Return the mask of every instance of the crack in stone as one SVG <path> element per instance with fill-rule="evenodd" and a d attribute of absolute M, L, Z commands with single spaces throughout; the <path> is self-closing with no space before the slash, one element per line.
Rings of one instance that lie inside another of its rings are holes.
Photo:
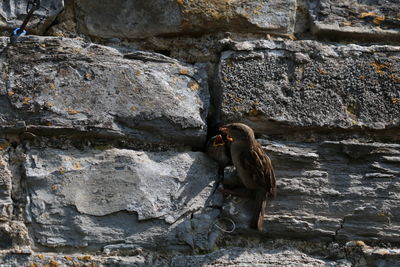
<path fill-rule="evenodd" d="M 343 229 L 344 224 L 345 222 L 345 220 L 344 216 L 342 220 L 341 221 L 340 226 L 336 231 L 335 229 L 335 234 L 333 238 L 333 241 L 338 241 L 336 240 L 340 230 Z"/>

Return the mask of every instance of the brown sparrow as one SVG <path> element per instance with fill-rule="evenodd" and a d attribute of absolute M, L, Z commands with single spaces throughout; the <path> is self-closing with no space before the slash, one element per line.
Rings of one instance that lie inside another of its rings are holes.
<path fill-rule="evenodd" d="M 256 140 L 252 129 L 246 125 L 241 123 L 230 123 L 219 129 L 233 139 L 230 148 L 231 155 L 233 163 L 237 171 L 239 178 L 246 187 L 256 192 L 256 204 L 252 219 L 251 220 L 251 227 L 259 230 L 263 230 L 264 224 L 264 218 L 267 201 L 267 196 L 275 197 L 276 193 L 276 180 L 273 167 L 270 158 L 267 156 L 262 147 Z"/>

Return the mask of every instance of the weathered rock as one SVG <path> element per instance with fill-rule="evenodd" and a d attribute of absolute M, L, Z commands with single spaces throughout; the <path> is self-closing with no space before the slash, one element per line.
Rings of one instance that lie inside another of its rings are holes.
<path fill-rule="evenodd" d="M 286 265 L 295 266 L 348 266 L 352 266 L 350 262 L 346 261 L 341 261 L 337 262 L 331 261 L 327 261 L 309 256 L 296 250 L 278 250 L 256 249 L 234 248 L 224 249 L 205 255 L 187 256 L 178 256 L 172 259 L 171 266 L 177 267 L 198 266 L 288 266 Z"/>
<path fill-rule="evenodd" d="M 97 266 L 101 267 L 116 266 L 120 266 L 124 267 L 135 266 L 150 266 L 154 264 L 158 264 L 158 266 L 165 266 L 168 264 L 168 260 L 157 258 L 157 254 L 147 253 L 143 253 L 144 255 L 131 256 L 127 257 L 94 255 L 78 253 L 79 254 L 39 253 L 31 255 L 22 253 L 20 254 L 7 254 L 3 257 L 0 257 L 0 265 L 9 267 L 20 266 Z"/>
<path fill-rule="evenodd" d="M 278 197 L 270 202 L 267 210 L 265 231 L 269 236 L 306 239 L 345 240 L 357 240 L 391 242 L 400 242 L 400 215 L 398 207 L 400 203 L 400 164 L 398 160 L 400 153 L 400 145 L 396 144 L 370 143 L 360 143 L 356 141 L 328 142 L 309 144 L 289 142 L 269 142 L 259 140 L 264 144 L 268 154 L 271 158 L 275 168 L 278 181 Z M 252 200 L 234 199 L 225 202 L 222 215 L 234 220 L 238 229 L 248 229 L 253 204 Z"/>
<path fill-rule="evenodd" d="M 11 218 L 13 211 L 13 205 L 11 197 L 12 185 L 12 176 L 8 167 L 8 163 L 4 160 L 2 155 L 0 153 L 0 221 L 7 220 L 11 219 Z M 0 151 L 6 147 L 3 146 L 7 145 L 7 143 L 3 144 L 0 143 Z"/>
<path fill-rule="evenodd" d="M 400 126 L 400 46 L 377 46 L 365 47 L 354 45 L 330 45 L 312 41 L 285 42 L 255 41 L 254 42 L 230 43 L 232 49 L 248 51 L 227 51 L 223 53 L 218 72 L 219 91 L 214 93 L 221 96 L 221 111 L 222 121 L 245 121 L 259 133 L 279 133 L 288 134 L 288 128 L 302 129 L 328 129 L 332 128 L 377 130 L 398 127 Z"/>
<path fill-rule="evenodd" d="M 29 218 L 32 222 L 31 229 L 35 243 L 49 247 L 77 246 L 97 249 L 103 245 L 118 243 L 138 244 L 147 247 L 153 247 L 186 244 L 208 250 L 210 245 L 207 237 L 219 210 L 213 209 L 205 209 L 207 199 L 211 197 L 213 184 L 217 178 L 217 165 L 203 153 L 197 152 L 180 153 L 172 152 L 143 152 L 113 149 L 102 151 L 67 151 L 46 149 L 42 151 L 34 150 L 30 151 L 25 165 L 28 189 L 30 193 Z"/>
<path fill-rule="evenodd" d="M 198 1 L 184 0 L 170 0 L 166 1 L 156 0 L 140 1 L 136 2 L 128 1 L 111 2 L 103 0 L 94 2 L 86 0 L 78 0 L 76 4 L 77 8 L 77 18 L 79 31 L 85 34 L 105 38 L 141 38 L 158 35 L 185 33 L 203 33 L 219 31 L 262 32 L 272 32 L 284 34 L 293 31 L 296 6 L 294 0 L 262 1 L 258 0 L 246 1 L 242 0 L 236 1 L 214 1 L 202 0 Z"/>
<path fill-rule="evenodd" d="M 131 138 L 142 142 L 202 146 L 205 138 L 207 128 L 205 123 L 209 102 L 209 95 L 207 87 L 207 72 L 200 66 L 188 65 L 158 54 L 143 52 L 133 52 L 124 55 L 115 49 L 84 42 L 73 39 L 41 37 L 21 37 L 16 45 L 7 49 L 7 75 L 3 80 L 7 85 L 0 90 L 0 100 L 9 106 L 0 117 L 7 124 L 11 125 L 18 120 L 24 120 L 29 130 L 43 132 L 48 135 L 60 133 L 64 129 L 69 129 L 76 133 L 97 134 L 113 137 Z"/>
<path fill-rule="evenodd" d="M 29 21 L 27 28 L 28 33 L 32 34 L 42 34 L 49 26 L 64 7 L 64 0 L 41 0 L 41 8 L 35 11 L 33 15 Z M 18 27 L 20 27 L 25 18 L 27 14 L 28 8 L 30 9 L 31 5 L 27 7 L 29 1 L 4 0 L 0 2 L 0 12 L 1 16 L 0 23 L 0 28 L 3 30 L 12 30 Z"/>
<path fill-rule="evenodd" d="M 368 0 L 364 1 L 348 0 L 318 0 L 310 5 L 310 12 L 313 23 L 313 32 L 318 35 L 322 35 L 329 38 L 334 38 L 347 37 L 365 39 L 373 39 L 383 41 L 400 40 L 400 19 L 398 15 L 400 12 L 399 2 L 397 0 L 381 1 Z"/>
<path fill-rule="evenodd" d="M 23 222 L 17 221 L 12 221 L 11 220 L 4 222 L 0 222 L 0 250 L 11 250 L 16 251 L 20 250 L 26 251 L 30 251 L 30 246 L 31 244 L 27 227 Z"/>

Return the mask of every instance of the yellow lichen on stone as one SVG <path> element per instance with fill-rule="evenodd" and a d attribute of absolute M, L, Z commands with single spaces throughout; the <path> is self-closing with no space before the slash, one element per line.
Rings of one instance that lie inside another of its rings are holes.
<path fill-rule="evenodd" d="M 176 0 L 176 3 L 179 5 L 183 5 L 184 4 L 184 0 Z"/>
<path fill-rule="evenodd" d="M 10 145 L 7 141 L 6 143 L 0 143 L 0 151 L 3 150 L 7 149 Z"/>
<path fill-rule="evenodd" d="M 200 86 L 197 82 L 193 81 L 190 81 L 188 84 L 188 85 L 191 89 L 193 91 L 197 91 L 200 87 Z"/>
<path fill-rule="evenodd" d="M 79 162 L 74 162 L 72 165 L 75 170 L 77 170 L 81 169 L 81 166 Z"/>
<path fill-rule="evenodd" d="M 376 15 L 376 13 L 374 12 L 364 12 L 360 14 L 359 17 L 360 18 L 362 19 L 368 17 L 375 17 Z"/>
<path fill-rule="evenodd" d="M 75 115 L 81 112 L 78 111 L 73 109 L 66 109 L 67 113 L 70 115 Z"/>
<path fill-rule="evenodd" d="M 9 91 L 7 92 L 8 96 L 11 96 L 15 94 L 15 92 L 11 91 Z"/>
<path fill-rule="evenodd" d="M 364 241 L 359 240 L 357 241 L 355 241 L 356 246 L 363 247 L 367 245 L 363 242 Z"/>
<path fill-rule="evenodd" d="M 322 69 L 319 69 L 319 73 L 322 75 L 325 75 L 329 73 L 324 69 L 320 68 Z"/>
<path fill-rule="evenodd" d="M 400 83 L 400 76 L 396 74 L 391 74 L 387 76 L 389 77 L 389 78 L 398 83 Z"/>
<path fill-rule="evenodd" d="M 71 261 L 74 259 L 70 256 L 64 256 L 64 260 L 65 258 L 67 261 Z"/>
<path fill-rule="evenodd" d="M 258 116 L 259 115 L 259 111 L 257 109 L 253 108 L 249 110 L 248 115 L 252 117 Z"/>
<path fill-rule="evenodd" d="M 23 97 L 23 104 L 28 105 L 30 100 L 30 97 Z"/>
<path fill-rule="evenodd" d="M 179 74 L 184 75 L 185 75 L 189 74 L 189 70 L 187 69 L 180 69 Z"/>
<path fill-rule="evenodd" d="M 392 98 L 391 101 L 393 104 L 397 104 L 400 103 L 400 98 Z"/>
<path fill-rule="evenodd" d="M 373 23 L 377 25 L 379 25 L 385 20 L 385 16 L 377 16 L 373 19 Z"/>
<path fill-rule="evenodd" d="M 50 261 L 50 266 L 54 267 L 58 267 L 59 265 L 59 263 L 53 259 Z"/>
<path fill-rule="evenodd" d="M 381 75 L 383 75 L 386 73 L 381 69 L 386 68 L 387 68 L 387 65 L 382 63 L 374 62 L 369 65 L 373 66 L 375 69 L 375 71 Z"/>
<path fill-rule="evenodd" d="M 36 257 L 43 260 L 45 257 L 43 254 L 37 254 Z"/>
<path fill-rule="evenodd" d="M 64 167 L 62 167 L 59 169 L 60 173 L 60 174 L 64 174 L 66 170 Z"/>
<path fill-rule="evenodd" d="M 309 83 L 308 86 L 308 88 L 312 88 L 312 89 L 316 88 L 316 85 L 313 83 Z"/>
<path fill-rule="evenodd" d="M 86 256 L 81 256 L 77 258 L 80 260 L 89 261 L 93 259 L 92 256 L 88 255 L 84 255 Z"/>

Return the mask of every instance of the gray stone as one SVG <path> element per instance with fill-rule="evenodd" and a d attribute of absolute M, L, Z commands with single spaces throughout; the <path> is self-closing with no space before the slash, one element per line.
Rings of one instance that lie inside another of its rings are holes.
<path fill-rule="evenodd" d="M 143 38 L 158 35 L 199 32 L 203 33 L 219 31 L 272 32 L 284 34 L 293 31 L 294 27 L 296 5 L 294 0 L 262 1 L 258 0 L 246 1 L 242 0 L 236 1 L 212 1 L 202 0 L 198 1 L 176 0 L 121 1 L 111 2 L 103 0 L 94 2 L 87 0 L 77 0 L 76 4 L 77 10 L 77 19 L 79 31 L 87 35 L 105 38 Z"/>
<path fill-rule="evenodd" d="M 43 34 L 46 29 L 47 29 L 64 7 L 64 0 L 41 0 L 41 8 L 35 11 L 34 14 L 29 21 L 27 28 L 28 34 Z M 0 29 L 12 30 L 16 28 L 21 26 L 27 14 L 27 6 L 29 1 L 8 0 L 0 1 Z"/>
<path fill-rule="evenodd" d="M 172 259 L 171 266 L 175 267 L 200 266 L 289 266 L 348 266 L 353 266 L 347 262 L 342 264 L 332 261 L 327 261 L 312 257 L 296 250 L 277 250 L 238 248 L 230 248 L 228 249 L 222 249 L 206 255 L 186 256 L 177 256 Z"/>
<path fill-rule="evenodd" d="M 396 0 L 383 1 L 367 0 L 363 1 L 349 0 L 320 0 L 310 3 L 310 14 L 312 19 L 313 25 L 312 29 L 315 34 L 324 36 L 330 38 L 339 38 L 347 37 L 363 39 L 373 39 L 381 41 L 387 41 L 400 40 L 400 20 L 398 16 L 400 12 L 399 2 Z"/>
<path fill-rule="evenodd" d="M 208 111 L 209 99 L 207 84 L 207 73 L 200 64 L 193 66 L 158 54 L 146 52 L 131 52 L 125 55 L 114 49 L 73 39 L 42 37 L 21 37 L 16 45 L 7 49 L 8 76 L 4 76 L 6 86 L 0 90 L 0 100 L 8 105 L 4 111 L 0 107 L 0 119 L 4 120 L 3 125 L 13 125 L 18 120 L 25 120 L 28 130 L 53 135 L 68 130 L 78 133 L 96 134 L 112 137 L 127 137 L 140 142 L 186 145 L 202 147 L 207 130 L 205 119 Z"/>
<path fill-rule="evenodd" d="M 215 93 L 221 100 L 221 122 L 234 121 L 244 121 L 255 129 L 257 133 L 278 134 L 295 134 L 292 128 L 316 130 L 325 128 L 381 130 L 387 128 L 398 128 L 400 124 L 400 56 L 400 46 L 375 46 L 365 47 L 354 45 L 332 45 L 311 41 L 293 41 L 276 42 L 263 40 L 237 43 L 225 39 L 232 49 L 245 51 L 227 51 L 223 53 L 218 70 L 219 89 Z"/>
<path fill-rule="evenodd" d="M 0 221 L 12 219 L 11 218 L 13 211 L 13 202 L 11 198 L 12 184 L 12 175 L 8 167 L 8 163 L 3 159 L 3 155 L 0 154 Z M 0 142 L 0 151 L 6 148 L 8 144 L 6 143 L 1 144 Z"/>
<path fill-rule="evenodd" d="M 86 151 L 45 149 L 41 151 L 35 150 L 30 151 L 25 164 L 30 199 L 28 208 L 29 216 L 32 221 L 31 231 L 37 244 L 52 247 L 72 246 L 98 248 L 103 244 L 122 243 L 141 245 L 151 247 L 188 244 L 194 248 L 209 249 L 208 236 L 219 210 L 205 208 L 207 200 L 211 197 L 218 170 L 217 164 L 201 152 L 178 153 L 174 152 L 146 152 L 112 149 L 104 151 Z"/>
<path fill-rule="evenodd" d="M 400 164 L 396 161 L 387 162 L 386 158 L 393 158 L 400 153 L 400 145 L 396 144 L 372 143 L 362 143 L 355 141 L 327 142 L 309 144 L 290 142 L 269 142 L 265 140 L 260 140 L 271 159 L 275 168 L 278 181 L 278 195 L 276 199 L 270 201 L 267 209 L 265 233 L 275 238 L 294 238 L 328 240 L 357 240 L 391 242 L 400 242 L 400 215 L 398 207 L 400 203 Z M 248 231 L 248 226 L 252 211 L 253 203 L 252 199 L 232 198 L 226 200 L 223 207 L 223 216 L 231 219 L 235 222 L 237 229 Z M 380 173 L 375 177 L 366 177 L 366 173 Z"/>

